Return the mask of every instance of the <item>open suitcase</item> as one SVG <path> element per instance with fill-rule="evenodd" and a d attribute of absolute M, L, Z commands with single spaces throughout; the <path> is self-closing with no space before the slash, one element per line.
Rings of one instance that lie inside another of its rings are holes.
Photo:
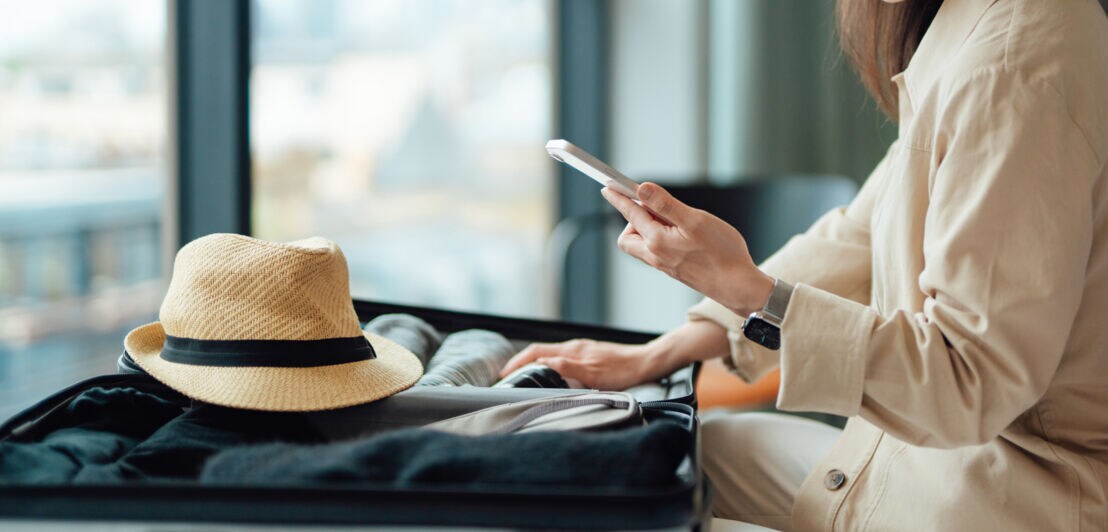
<path fill-rule="evenodd" d="M 627 390 L 641 401 L 647 422 L 678 422 L 694 437 L 671 487 L 635 490 L 500 487 L 458 489 L 440 484 L 404 489 L 368 484 L 302 487 L 211 487 L 185 483 L 41 486 L 0 484 L 0 529 L 80 530 L 219 529 L 238 527 L 253 530 L 294 526 L 299 530 L 356 526 L 433 527 L 485 527 L 577 529 L 699 529 L 707 520 L 709 489 L 701 473 L 694 388 L 697 366 L 691 365 L 658 382 Z M 313 414 L 312 422 L 336 440 L 371 427 L 382 430 L 423 424 L 502 403 L 566 393 L 570 390 L 491 388 L 484 389 L 419 387 L 367 405 Z M 521 343 L 586 338 L 629 343 L 647 342 L 654 335 L 589 325 L 501 317 L 355 300 L 355 309 L 363 322 L 385 313 L 412 313 L 447 333 L 473 328 L 492 330 Z M 93 378 L 54 394 L 0 426 L 0 441 L 33 429 L 56 409 L 90 386 L 162 386 L 144 375 L 113 375 Z"/>

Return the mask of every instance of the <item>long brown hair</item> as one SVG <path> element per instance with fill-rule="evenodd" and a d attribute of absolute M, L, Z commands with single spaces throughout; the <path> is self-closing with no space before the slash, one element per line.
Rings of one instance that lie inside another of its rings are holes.
<path fill-rule="evenodd" d="M 943 0 L 911 0 L 892 4 L 877 0 L 837 0 L 837 19 L 841 47 L 854 66 L 864 85 L 887 115 L 896 121 L 898 113 L 897 92 L 890 81 L 891 77 L 905 69 L 939 8 Z"/>

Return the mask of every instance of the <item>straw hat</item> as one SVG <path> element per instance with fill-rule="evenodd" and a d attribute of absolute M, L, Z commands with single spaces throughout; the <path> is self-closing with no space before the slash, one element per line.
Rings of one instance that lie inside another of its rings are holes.
<path fill-rule="evenodd" d="M 221 406 L 270 411 L 312 411 L 339 408 L 377 400 L 412 386 L 423 372 L 416 356 L 394 342 L 362 331 L 349 294 L 347 265 L 341 250 L 333 242 L 317 237 L 282 245 L 234 234 L 212 234 L 188 243 L 177 254 L 169 288 L 160 310 L 160 321 L 134 329 L 125 338 L 125 348 L 135 362 L 153 377 L 191 398 Z"/>

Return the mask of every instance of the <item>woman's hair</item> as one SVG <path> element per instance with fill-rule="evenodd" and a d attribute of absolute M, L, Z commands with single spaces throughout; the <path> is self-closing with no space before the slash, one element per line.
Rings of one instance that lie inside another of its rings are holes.
<path fill-rule="evenodd" d="M 897 92 L 890 81 L 891 77 L 905 69 L 937 12 L 943 0 L 909 0 L 899 3 L 887 3 L 880 0 L 837 0 L 837 18 L 841 48 L 852 62 L 864 85 L 887 115 L 896 120 L 898 113 Z"/>

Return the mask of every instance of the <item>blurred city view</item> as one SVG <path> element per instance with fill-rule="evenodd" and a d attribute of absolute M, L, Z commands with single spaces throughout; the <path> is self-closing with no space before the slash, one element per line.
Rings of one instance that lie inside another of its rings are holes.
<path fill-rule="evenodd" d="M 0 418 L 49 392 L 87 376 L 112 371 L 127 329 L 155 318 L 163 289 L 161 231 L 166 145 L 165 3 L 142 0 L 55 0 L 24 2 L 3 0 L 0 21 L 0 383 Z"/>
<path fill-rule="evenodd" d="M 282 242 L 319 234 L 340 243 L 350 264 L 352 293 L 360 298 L 513 315 L 540 315 L 546 307 L 541 279 L 543 245 L 553 223 L 553 164 L 542 147 L 553 131 L 552 4 L 550 0 L 253 0 L 250 144 L 253 170 L 252 220 L 254 236 Z M 0 181 L 0 419 L 83 377 L 112 371 L 127 330 L 155 318 L 167 281 L 162 226 L 167 182 L 168 80 L 166 68 L 167 3 L 160 0 L 0 0 Z"/>
<path fill-rule="evenodd" d="M 256 237 L 285 241 L 319 234 L 340 243 L 350 264 L 352 292 L 360 298 L 514 315 L 539 315 L 542 311 L 540 271 L 543 245 L 553 223 L 553 163 L 542 148 L 553 132 L 552 5 L 548 0 L 259 0 L 254 11 L 253 69 L 251 75 L 251 144 L 254 170 L 253 227 Z"/>

